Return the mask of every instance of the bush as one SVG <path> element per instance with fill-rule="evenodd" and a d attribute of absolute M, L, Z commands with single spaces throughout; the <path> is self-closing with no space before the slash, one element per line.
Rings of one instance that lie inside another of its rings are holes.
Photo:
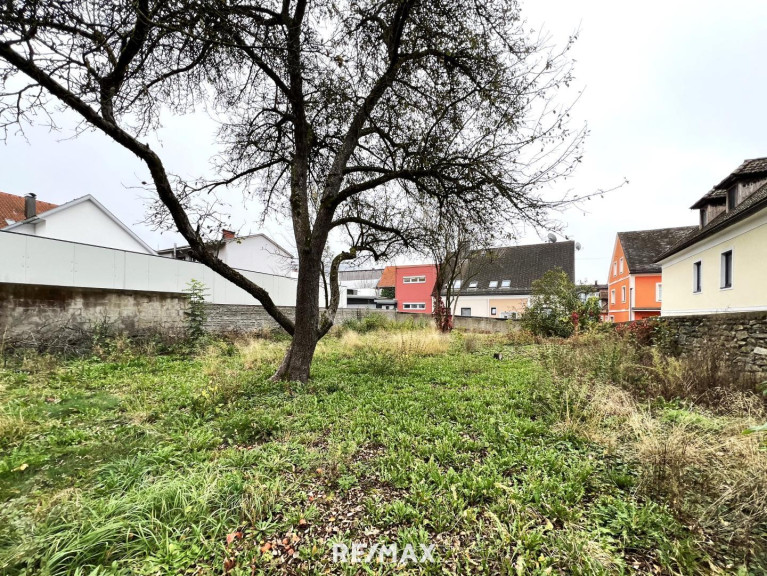
<path fill-rule="evenodd" d="M 594 297 L 582 298 L 582 292 L 562 269 L 556 268 L 549 271 L 541 278 L 532 283 L 532 302 L 522 316 L 522 326 L 533 334 L 546 337 L 558 337 L 567 338 L 579 329 L 586 330 L 598 323 L 601 310 L 598 298 Z"/>

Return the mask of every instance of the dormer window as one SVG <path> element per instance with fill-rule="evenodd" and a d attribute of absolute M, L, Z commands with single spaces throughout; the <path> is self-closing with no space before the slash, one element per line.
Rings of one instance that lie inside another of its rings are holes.
<path fill-rule="evenodd" d="M 471 281 L 469 284 L 469 288 L 472 289 L 476 289 L 478 285 L 478 282 L 476 281 Z"/>
<path fill-rule="evenodd" d="M 730 211 L 737 207 L 738 197 L 738 184 L 731 186 L 727 191 L 727 210 Z"/>
<path fill-rule="evenodd" d="M 501 287 L 504 288 L 509 288 L 510 286 L 510 280 L 503 280 L 501 283 Z"/>
<path fill-rule="evenodd" d="M 489 282 L 489 288 L 497 288 L 498 286 L 498 281 L 494 280 Z"/>
<path fill-rule="evenodd" d="M 462 284 L 462 281 L 459 279 L 454 281 L 453 286 L 454 289 L 460 289 Z"/>

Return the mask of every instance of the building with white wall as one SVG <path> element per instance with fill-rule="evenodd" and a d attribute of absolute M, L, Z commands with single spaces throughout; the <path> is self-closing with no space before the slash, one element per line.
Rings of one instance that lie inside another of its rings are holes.
<path fill-rule="evenodd" d="M 692 233 L 660 257 L 663 292 L 661 316 L 669 316 L 758 311 L 767 310 L 767 183 L 767 157 L 746 161 L 691 207 L 700 213 L 700 224 Z"/>
<path fill-rule="evenodd" d="M 119 220 L 93 196 L 87 195 L 60 205 L 55 205 L 38 201 L 33 193 L 25 197 L 3 194 L 2 201 L 10 206 L 17 204 L 24 207 L 24 213 L 14 217 L 24 216 L 18 220 L 13 217 L 5 217 L 3 230 L 10 232 L 93 245 L 146 254 L 156 253 L 126 225 Z M 38 207 L 43 207 L 43 211 L 38 212 Z"/>
<path fill-rule="evenodd" d="M 269 274 L 274 274 L 286 276 L 293 275 L 295 268 L 295 258 L 292 253 L 267 236 L 261 233 L 238 237 L 232 231 L 224 230 L 220 241 L 210 243 L 209 248 L 225 263 L 234 268 Z M 167 248 L 157 251 L 161 256 L 194 262 L 195 259 L 189 246 L 175 246 L 171 248 Z"/>

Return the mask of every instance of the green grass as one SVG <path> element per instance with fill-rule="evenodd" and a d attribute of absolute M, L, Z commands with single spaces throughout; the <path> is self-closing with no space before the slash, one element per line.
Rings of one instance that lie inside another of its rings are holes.
<path fill-rule="evenodd" d="M 447 350 L 396 340 L 387 348 L 376 335 L 352 349 L 342 337 L 321 344 L 310 384 L 287 387 L 268 381 L 285 343 L 258 343 L 242 350 L 223 343 L 196 357 L 120 355 L 107 361 L 95 358 L 6 367 L 0 371 L 0 572 L 11 574 L 301 574 L 345 573 L 626 574 L 706 574 L 715 561 L 700 534 L 666 504 L 639 489 L 640 463 L 606 447 L 562 422 L 570 401 L 566 388 L 537 358 L 534 348 L 513 347 L 505 338 L 452 335 Z M 335 542 L 434 543 L 436 564 L 413 566 L 332 564 L 331 544 Z M 680 409 L 664 411 L 664 419 L 714 423 L 683 414 Z M 504 351 L 504 361 L 492 359 L 495 351 Z"/>

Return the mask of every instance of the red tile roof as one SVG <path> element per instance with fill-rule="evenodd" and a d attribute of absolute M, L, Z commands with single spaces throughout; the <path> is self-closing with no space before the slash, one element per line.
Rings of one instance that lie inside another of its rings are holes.
<path fill-rule="evenodd" d="M 6 193 L 0 191 L 0 229 L 4 228 L 13 223 L 25 220 L 25 197 Z M 37 215 L 57 207 L 58 205 L 38 200 L 36 200 Z"/>
<path fill-rule="evenodd" d="M 396 266 L 387 266 L 383 271 L 377 285 L 378 288 L 391 287 L 395 287 L 396 283 Z"/>

